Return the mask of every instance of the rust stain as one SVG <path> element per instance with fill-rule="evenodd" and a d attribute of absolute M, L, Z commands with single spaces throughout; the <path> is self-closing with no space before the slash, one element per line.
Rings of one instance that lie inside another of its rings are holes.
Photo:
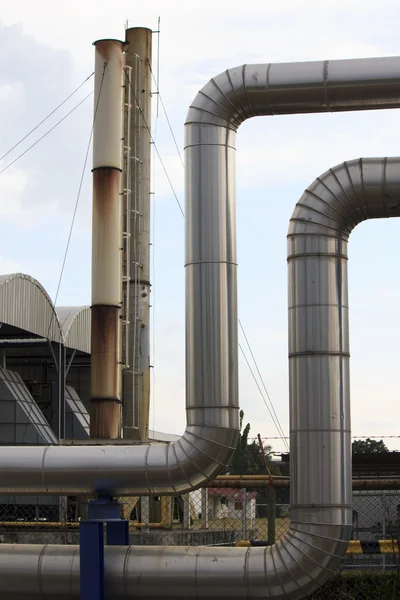
<path fill-rule="evenodd" d="M 120 307 L 99 305 L 100 306 L 92 306 L 91 355 L 91 436 L 99 438 L 116 438 L 120 436 L 121 409 L 120 398 L 119 334 L 119 321 Z"/>
<path fill-rule="evenodd" d="M 107 220 L 110 215 L 113 211 L 115 207 L 115 203 L 119 201 L 120 182 L 121 174 L 119 169 L 108 167 L 101 167 L 93 171 L 93 210 L 97 212 L 98 218 L 101 221 Z"/>
<path fill-rule="evenodd" d="M 90 434 L 92 438 L 109 439 L 116 439 L 120 437 L 121 409 L 120 403 L 114 400 L 106 401 L 101 398 L 101 401 L 91 398 L 91 413 Z"/>
<path fill-rule="evenodd" d="M 113 306 L 93 306 L 91 310 L 92 314 L 91 343 L 91 395 L 94 397 L 115 398 L 119 398 L 119 318 L 120 308 Z"/>
<path fill-rule="evenodd" d="M 104 40 L 100 40 L 95 42 L 96 49 L 103 57 L 105 62 L 108 63 L 113 57 L 116 58 L 118 57 L 120 63 L 122 66 L 123 54 L 122 55 L 123 47 L 123 42 L 116 40 L 106 39 Z"/>

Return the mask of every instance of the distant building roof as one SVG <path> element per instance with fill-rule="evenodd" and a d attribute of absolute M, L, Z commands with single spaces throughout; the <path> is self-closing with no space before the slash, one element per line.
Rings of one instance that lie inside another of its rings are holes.
<path fill-rule="evenodd" d="M 91 311 L 89 306 L 78 306 L 76 307 L 56 307 L 57 314 L 63 333 L 66 347 L 78 350 L 90 354 L 91 344 Z"/>
<path fill-rule="evenodd" d="M 225 488 L 208 488 L 208 495 L 218 496 L 223 496 L 233 500 L 239 501 L 243 499 L 243 489 Z M 246 499 L 253 499 L 257 497 L 257 492 L 246 492 Z"/>
<path fill-rule="evenodd" d="M 63 335 L 59 321 L 50 297 L 38 281 L 28 275 L 18 273 L 12 274 L 0 275 L 0 322 L 23 330 L 30 333 L 59 343 L 63 341 Z"/>
<path fill-rule="evenodd" d="M 89 306 L 69 307 L 63 307 L 55 308 L 51 299 L 41 284 L 36 280 L 28 275 L 20 273 L 0 275 L 0 323 L 14 327 L 36 336 L 47 339 L 52 342 L 63 343 L 69 348 L 90 354 L 90 338 L 91 316 Z"/>
<path fill-rule="evenodd" d="M 153 430 L 149 430 L 149 439 L 152 441 L 166 442 L 170 442 L 178 440 L 181 436 L 179 435 L 160 432 Z"/>

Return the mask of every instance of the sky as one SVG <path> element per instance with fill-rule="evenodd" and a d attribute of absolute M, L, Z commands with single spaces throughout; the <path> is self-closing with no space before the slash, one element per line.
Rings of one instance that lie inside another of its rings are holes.
<path fill-rule="evenodd" d="M 227 68 L 246 63 L 285 62 L 398 55 L 399 1 L 311 0 L 277 2 L 254 0 L 247 7 L 238 1 L 204 0 L 200 3 L 174 0 L 111 3 L 100 0 L 53 2 L 42 0 L 0 0 L 0 157 L 8 151 L 93 72 L 94 59 L 93 40 L 104 38 L 123 39 L 125 24 L 157 29 L 158 17 L 162 20 L 160 35 L 153 34 L 154 54 L 160 42 L 160 92 L 181 153 L 183 149 L 183 126 L 188 106 L 200 88 L 213 76 Z M 289 220 L 298 198 L 317 176 L 336 164 L 362 156 L 397 156 L 400 124 L 399 110 L 368 112 L 255 118 L 241 125 L 237 143 L 237 203 L 239 275 L 239 315 L 284 433 L 288 435 L 287 287 L 286 237 Z M 92 95 L 44 139 L 1 174 L 2 170 L 89 94 L 93 88 L 93 77 L 34 134 L 0 161 L 0 273 L 25 272 L 39 280 L 59 306 L 90 304 L 91 213 L 91 153 L 85 172 L 74 228 L 57 299 L 56 293 L 92 125 L 93 103 Z M 352 431 L 355 436 L 398 436 L 400 417 L 399 316 L 400 286 L 398 261 L 400 224 L 397 220 L 365 221 L 352 233 L 349 248 Z M 184 351 L 184 221 L 160 163 L 155 159 L 153 177 L 152 358 L 153 368 L 150 428 L 180 434 L 185 428 Z M 251 426 L 251 435 L 272 438 L 279 435 L 244 360 L 240 354 L 240 403 Z M 179 200 L 183 206 L 184 171 L 160 104 L 158 117 L 154 95 L 152 126 L 156 144 Z M 274 451 L 286 449 L 281 439 L 270 439 Z M 400 439 L 384 439 L 390 449 L 400 449 Z"/>

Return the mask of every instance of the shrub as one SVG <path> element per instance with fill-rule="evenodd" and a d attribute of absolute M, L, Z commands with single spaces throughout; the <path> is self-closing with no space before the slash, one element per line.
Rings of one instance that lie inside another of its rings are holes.
<path fill-rule="evenodd" d="M 309 600 L 374 600 L 378 599 L 383 600 L 400 600 L 400 575 L 394 572 L 364 573 L 342 573 L 335 576 L 330 580 L 316 592 L 309 597 Z"/>

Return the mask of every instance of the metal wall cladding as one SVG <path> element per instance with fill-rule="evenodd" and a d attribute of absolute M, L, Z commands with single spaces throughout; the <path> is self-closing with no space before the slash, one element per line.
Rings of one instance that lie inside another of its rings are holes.
<path fill-rule="evenodd" d="M 13 445 L 18 444 L 31 445 L 58 444 L 58 439 L 53 432 L 49 424 L 22 380 L 19 374 L 5 369 L 0 368 L 0 439 L 2 444 L 8 444 Z"/>
<path fill-rule="evenodd" d="M 58 318 L 50 298 L 40 283 L 28 275 L 20 274 L 0 275 L 0 322 L 9 324 L 44 338 L 60 343 L 63 341 L 63 334 L 59 323 Z"/>
<path fill-rule="evenodd" d="M 66 413 L 65 417 L 66 425 L 66 437 L 69 439 L 77 439 L 81 440 L 89 438 L 90 432 L 90 416 L 87 411 L 74 388 L 71 386 L 66 386 L 65 391 Z"/>

